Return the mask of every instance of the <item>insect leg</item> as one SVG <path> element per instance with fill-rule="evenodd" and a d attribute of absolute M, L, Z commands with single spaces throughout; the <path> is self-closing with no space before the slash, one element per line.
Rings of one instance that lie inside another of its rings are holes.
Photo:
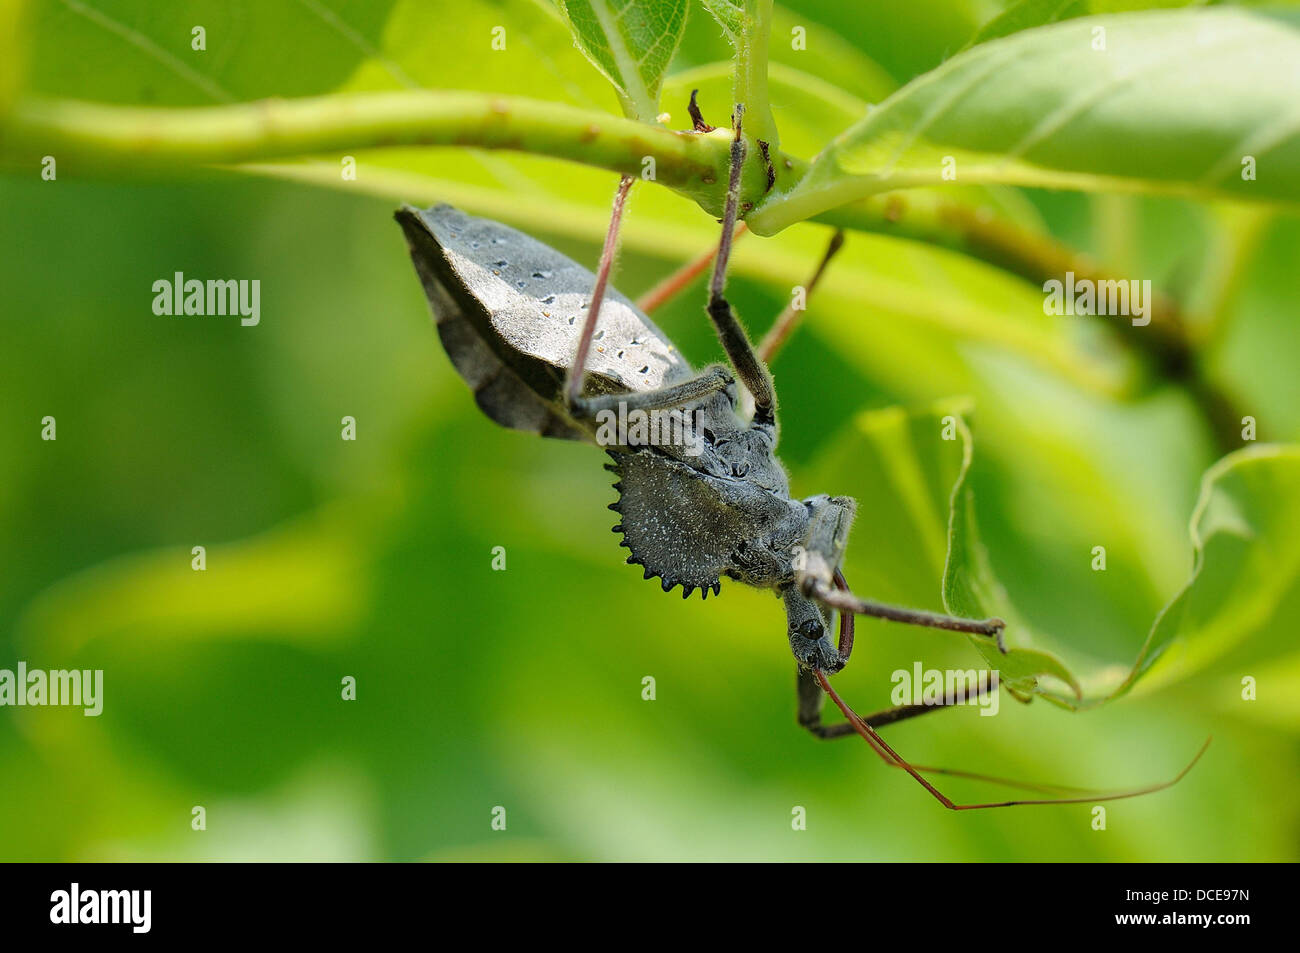
<path fill-rule="evenodd" d="M 628 176 L 623 176 L 616 192 L 609 225 L 586 318 L 580 336 L 573 363 L 569 370 L 564 392 L 567 404 L 572 408 L 578 403 L 585 378 L 587 361 L 590 351 L 597 321 L 616 251 L 618 234 L 626 204 L 626 200 L 634 179 Z"/>
<path fill-rule="evenodd" d="M 825 695 L 811 670 L 799 665 L 796 670 L 797 678 L 797 695 L 798 701 L 797 720 L 800 725 L 819 738 L 828 739 L 847 736 L 855 733 L 853 726 L 847 722 L 830 725 L 822 725 L 822 713 Z"/>
<path fill-rule="evenodd" d="M 921 775 L 923 771 L 964 776 L 1034 790 L 1072 790 L 1053 785 L 1036 785 L 979 775 L 925 768 L 907 762 L 884 741 L 872 726 L 854 712 L 838 695 L 823 672 L 815 670 L 812 674 L 818 685 L 829 695 L 854 729 L 886 763 L 904 770 L 946 808 L 957 811 L 1030 805 L 1092 803 L 1130 798 L 1160 791 L 1172 786 L 1182 779 L 1200 759 L 1210 744 L 1208 738 L 1189 763 L 1173 779 L 1144 787 L 1118 791 L 1095 791 L 1063 797 L 960 804 L 952 801 Z"/>
<path fill-rule="evenodd" d="M 845 551 L 856 504 L 848 497 L 819 497 L 809 501 L 812 511 L 807 536 L 795 567 L 798 587 L 807 596 L 829 609 L 933 628 L 995 637 L 1000 651 L 1007 652 L 1002 634 L 1006 623 L 996 618 L 976 620 L 885 604 L 859 598 L 844 585 L 837 585 L 836 576 Z"/>
<path fill-rule="evenodd" d="M 746 153 L 746 144 L 741 135 L 742 107 L 737 106 L 735 131 L 730 154 L 730 173 L 722 226 L 722 234 L 714 266 L 707 309 L 723 347 L 741 382 L 753 397 L 755 407 L 754 424 L 770 424 L 775 421 L 774 391 L 769 373 L 758 356 L 723 293 L 737 216 L 740 179 Z"/>
<path fill-rule="evenodd" d="M 634 179 L 625 175 L 621 180 L 615 196 L 611 217 L 586 317 L 581 331 L 573 365 L 569 370 L 564 390 L 565 400 L 575 417 L 590 418 L 601 411 L 620 407 L 645 410 L 679 406 L 707 396 L 730 385 L 735 379 L 726 369 L 718 366 L 710 367 L 695 377 L 680 384 L 655 390 L 587 398 L 581 395 L 595 329 L 617 246 L 617 238 L 628 194 Z"/>
<path fill-rule="evenodd" d="M 798 674 L 799 710 L 799 723 L 817 737 L 826 740 L 852 736 L 859 732 L 852 720 L 828 725 L 822 724 L 821 715 L 825 696 L 814 672 L 801 668 Z M 936 774 L 979 781 L 1044 793 L 1089 794 L 1089 789 L 1053 784 L 1027 782 L 993 775 L 907 762 L 908 766 L 920 773 L 930 775 Z M 952 706 L 946 702 L 932 705 L 908 705 L 885 709 L 867 716 L 859 716 L 862 723 L 873 729 Z M 998 687 L 995 673 L 991 680 L 977 685 L 977 693 L 969 700 L 974 701 Z M 905 762 L 885 757 L 886 764 L 903 770 Z"/>
<path fill-rule="evenodd" d="M 859 733 L 859 728 L 852 720 L 828 725 L 822 724 L 821 716 L 825 695 L 815 672 L 801 667 L 798 673 L 799 723 L 817 737 L 826 740 L 852 736 Z M 906 766 L 921 774 L 937 774 L 974 780 L 1044 793 L 1086 794 L 1088 789 L 1059 785 L 1028 782 L 961 770 L 904 762 L 884 747 L 874 749 L 889 766 L 902 769 Z M 858 719 L 868 728 L 873 729 L 952 706 L 946 702 L 932 705 L 907 705 L 886 709 Z M 995 673 L 991 679 L 977 686 L 977 692 L 971 700 L 976 700 L 990 691 L 996 691 L 998 685 Z"/>
<path fill-rule="evenodd" d="M 825 695 L 812 672 L 800 667 L 798 674 L 799 724 L 821 739 L 832 739 L 854 735 L 857 731 L 851 722 L 822 725 L 821 714 Z M 888 708 L 866 716 L 861 716 L 861 720 L 874 729 L 952 706 L 958 702 L 941 701 L 933 704 L 912 704 Z M 991 673 L 988 678 L 977 683 L 974 692 L 964 701 L 968 704 L 975 702 L 998 687 L 997 673 Z M 914 765 L 919 770 L 968 777 L 968 773 Z"/>
<path fill-rule="evenodd" d="M 802 583 L 805 593 L 828 608 L 902 623 L 992 637 L 996 639 L 1000 650 L 1004 655 L 1007 651 L 1004 639 L 1005 622 L 997 618 L 977 620 L 886 604 L 863 599 L 846 590 L 837 590 L 810 576 L 803 576 Z"/>
<path fill-rule="evenodd" d="M 699 375 L 679 384 L 653 390 L 610 394 L 591 397 L 578 396 L 571 407 L 576 414 L 592 418 L 601 411 L 624 408 L 628 411 L 678 407 L 700 399 L 725 388 L 734 382 L 734 377 L 727 368 L 716 365 L 708 368 Z"/>
<path fill-rule="evenodd" d="M 760 360 L 769 364 L 793 331 L 805 309 L 796 309 L 793 303 L 784 310 L 761 340 L 757 348 L 757 353 Z M 810 296 L 818 283 L 831 260 L 844 244 L 844 235 L 842 230 L 836 230 L 832 237 L 824 254 L 814 273 L 804 286 L 806 296 Z"/>

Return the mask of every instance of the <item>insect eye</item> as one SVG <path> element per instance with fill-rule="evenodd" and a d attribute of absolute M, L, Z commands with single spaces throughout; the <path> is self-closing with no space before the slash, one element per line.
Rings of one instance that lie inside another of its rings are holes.
<path fill-rule="evenodd" d="M 802 623 L 798 628 L 798 634 L 808 641 L 817 641 L 821 639 L 825 633 L 823 625 L 818 621 L 813 619 L 809 619 Z"/>

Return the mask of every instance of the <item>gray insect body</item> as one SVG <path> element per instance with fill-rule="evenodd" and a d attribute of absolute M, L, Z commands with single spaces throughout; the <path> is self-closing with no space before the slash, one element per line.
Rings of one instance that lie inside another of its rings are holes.
<path fill-rule="evenodd" d="M 609 507 L 617 511 L 629 562 L 643 567 L 646 578 L 659 577 L 665 592 L 681 584 L 684 597 L 696 590 L 718 593 L 722 576 L 780 593 L 786 603 L 792 646 L 800 660 L 834 672 L 844 664 L 827 636 L 823 613 L 796 585 L 796 554 L 822 545 L 819 575 L 827 585 L 838 564 L 853 511 L 853 500 L 820 496 L 802 502 L 790 499 L 787 475 L 775 455 L 776 421 L 740 418 L 738 385 L 728 372 L 716 367 L 698 376 L 660 329 L 625 297 L 611 288 L 601 304 L 583 396 L 652 395 L 715 374 L 720 383 L 708 394 L 676 404 L 704 439 L 695 455 L 675 444 L 607 447 L 620 499 Z M 592 273 L 555 250 L 505 225 L 468 216 L 446 205 L 424 210 L 406 207 L 397 212 L 449 358 L 472 389 L 481 410 L 502 425 L 547 436 L 596 442 L 596 421 L 567 407 L 561 393 L 574 356 L 594 280 Z M 817 523 L 825 539 L 809 539 Z"/>
<path fill-rule="evenodd" d="M 797 663 L 798 723 L 819 739 L 862 736 L 889 765 L 905 770 L 947 808 L 954 810 L 1121 799 L 1162 789 L 1179 780 L 1140 789 L 1062 798 L 957 804 L 921 775 L 934 769 L 913 767 L 884 742 L 875 729 L 940 709 L 946 705 L 900 705 L 861 718 L 844 703 L 827 679 L 849 661 L 855 614 L 992 638 L 1005 653 L 1001 619 L 967 619 L 868 601 L 851 593 L 840 569 L 856 505 L 851 498 L 822 496 L 792 501 L 786 475 L 775 455 L 777 431 L 775 392 L 764 362 L 752 345 L 724 295 L 725 274 L 739 206 L 740 173 L 747 153 L 740 123 L 744 105 L 736 104 L 726 205 L 706 310 L 730 363 L 695 373 L 660 330 L 624 296 L 606 286 L 618 227 L 631 178 L 621 180 L 598 278 L 566 256 L 504 225 L 470 217 L 447 206 L 397 212 L 445 348 L 484 413 L 502 425 L 547 436 L 604 444 L 617 474 L 619 525 L 629 560 L 670 588 L 718 592 L 722 576 L 778 592 L 785 603 L 789 643 Z M 691 421 L 702 440 L 685 445 L 665 440 L 610 442 L 598 421 L 614 410 L 670 410 Z M 831 697 L 847 721 L 822 724 L 824 698 Z M 808 287 L 812 287 L 843 241 L 837 232 Z M 839 642 L 831 644 L 826 625 L 831 611 L 839 612 Z M 740 385 L 753 400 L 753 415 L 738 413 Z M 703 124 L 692 94 L 691 105 L 697 128 Z M 992 678 L 978 692 L 998 690 Z"/>
<path fill-rule="evenodd" d="M 573 420 L 561 402 L 561 388 L 573 357 L 594 278 L 589 271 L 553 249 L 513 229 L 442 205 L 426 211 L 404 206 L 396 215 L 407 235 L 412 257 L 430 302 L 444 348 L 484 412 L 501 425 L 553 437 L 584 439 L 595 430 L 589 421 Z M 588 392 L 602 394 L 658 389 L 690 378 L 691 368 L 652 321 L 612 288 L 601 309 L 597 345 L 589 361 Z"/>

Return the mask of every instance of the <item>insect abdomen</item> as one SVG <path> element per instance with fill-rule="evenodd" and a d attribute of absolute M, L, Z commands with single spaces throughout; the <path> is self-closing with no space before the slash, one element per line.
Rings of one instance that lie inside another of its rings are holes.
<path fill-rule="evenodd" d="M 447 351 L 458 371 L 476 391 L 480 405 L 497 423 L 557 436 L 575 436 L 574 428 L 558 410 L 562 385 L 573 356 L 594 276 L 566 256 L 505 225 L 468 216 L 446 205 L 424 211 L 407 206 L 397 211 Z M 692 370 L 657 327 L 619 292 L 609 288 L 601 310 L 584 394 L 601 394 L 654 389 L 689 378 Z"/>
<path fill-rule="evenodd" d="M 440 339 L 455 368 L 472 390 L 477 405 L 493 421 L 509 428 L 562 439 L 590 440 L 589 435 L 558 414 L 483 342 L 468 319 L 442 287 L 426 285 Z"/>

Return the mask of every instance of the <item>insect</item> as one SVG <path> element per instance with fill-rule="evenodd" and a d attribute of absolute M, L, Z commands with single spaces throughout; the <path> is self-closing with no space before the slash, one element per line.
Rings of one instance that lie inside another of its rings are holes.
<path fill-rule="evenodd" d="M 668 590 L 718 594 L 723 577 L 778 594 L 785 606 L 788 642 L 797 664 L 798 722 L 820 739 L 860 735 L 886 763 L 906 771 L 949 809 L 960 810 L 1030 804 L 1096 802 L 1154 792 L 1176 783 L 1196 761 L 1171 781 L 1138 790 L 957 805 L 923 776 L 928 773 L 957 774 L 1041 791 L 1062 789 L 909 764 L 884 741 L 875 729 L 945 707 L 932 704 L 906 705 L 861 718 L 842 700 L 828 680 L 848 663 L 853 644 L 855 614 L 989 637 L 1005 652 L 1001 619 L 967 619 L 873 602 L 852 594 L 840 569 L 857 503 L 844 495 L 791 498 L 788 479 L 775 453 L 779 429 L 772 377 L 725 297 L 725 276 L 737 220 L 740 174 L 747 154 L 737 109 L 722 233 L 710 282 L 707 310 L 729 362 L 696 372 L 648 316 L 608 284 L 617 231 L 631 180 L 621 182 L 597 274 L 517 230 L 440 205 L 426 210 L 405 206 L 396 213 L 447 353 L 485 414 L 500 425 L 545 436 L 604 444 L 616 476 L 618 531 L 633 563 Z M 611 440 L 610 420 L 667 411 L 692 440 Z M 846 722 L 823 725 L 822 712 L 826 695 L 842 710 Z M 817 275 L 840 247 L 836 235 Z M 835 642 L 829 620 L 839 616 Z M 996 692 L 995 679 L 980 688 Z"/>

